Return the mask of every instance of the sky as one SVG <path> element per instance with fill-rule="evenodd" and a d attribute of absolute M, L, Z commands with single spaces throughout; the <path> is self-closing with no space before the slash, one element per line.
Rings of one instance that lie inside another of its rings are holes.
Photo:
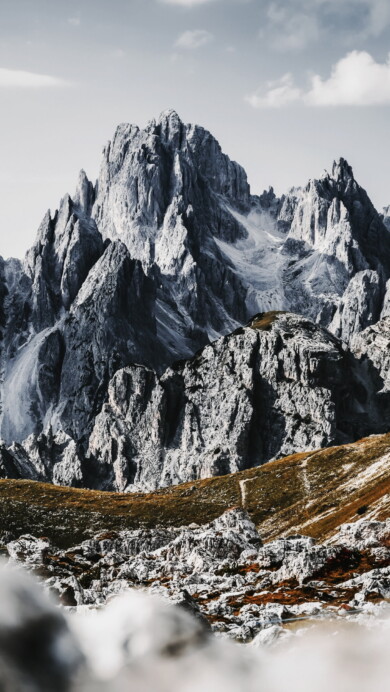
<path fill-rule="evenodd" d="M 390 101 L 390 0 L 0 0 L 0 255 L 22 257 L 34 241 L 37 229 L 48 207 L 54 212 L 65 192 L 73 193 L 81 167 L 93 181 L 98 175 L 102 149 L 120 122 L 131 122 L 143 126 L 165 109 L 174 108 L 185 122 L 201 124 L 213 133 L 226 153 L 245 167 L 254 195 L 273 185 L 279 195 L 330 169 L 334 159 L 344 156 L 353 166 L 357 180 L 365 187 L 378 209 L 390 203 L 390 146 L 389 127 Z"/>

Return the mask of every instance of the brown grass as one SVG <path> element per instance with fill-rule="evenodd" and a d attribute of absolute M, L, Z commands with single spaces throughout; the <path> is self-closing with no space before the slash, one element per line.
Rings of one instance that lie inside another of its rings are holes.
<path fill-rule="evenodd" d="M 48 537 L 60 547 L 69 547 L 92 535 L 126 529 L 187 525 L 192 522 L 203 524 L 219 516 L 228 509 L 242 504 L 239 480 L 248 480 L 246 487 L 247 501 L 245 507 L 258 527 L 263 540 L 267 541 L 294 533 L 302 533 L 322 540 L 333 535 L 340 524 L 367 516 L 384 519 L 390 515 L 390 464 L 374 465 L 390 452 L 390 434 L 364 439 L 355 444 L 293 455 L 256 468 L 234 474 L 192 482 L 164 489 L 148 494 L 120 494 L 60 487 L 28 481 L 0 480 L 0 533 L 8 531 L 17 536 L 26 533 Z"/>
<path fill-rule="evenodd" d="M 270 311 L 266 313 L 260 313 L 255 316 L 248 324 L 250 328 L 263 331 L 269 331 L 272 325 L 280 315 L 287 314 L 282 311 Z"/>

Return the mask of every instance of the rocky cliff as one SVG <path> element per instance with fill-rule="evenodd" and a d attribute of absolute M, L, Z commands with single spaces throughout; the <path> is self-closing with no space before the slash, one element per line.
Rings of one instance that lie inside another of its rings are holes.
<path fill-rule="evenodd" d="M 177 364 L 158 377 L 155 372 L 139 366 L 131 366 L 118 371 L 108 386 L 108 398 L 96 420 L 89 442 L 90 484 L 117 490 L 133 489 L 150 490 L 175 483 L 229 473 L 265 463 L 271 459 L 303 450 L 315 449 L 355 439 L 363 434 L 386 429 L 386 403 L 389 397 L 376 395 L 382 381 L 375 367 L 368 367 L 342 348 L 342 344 L 328 332 L 306 319 L 289 313 L 267 313 L 252 320 L 248 325 L 204 348 L 192 359 Z"/>

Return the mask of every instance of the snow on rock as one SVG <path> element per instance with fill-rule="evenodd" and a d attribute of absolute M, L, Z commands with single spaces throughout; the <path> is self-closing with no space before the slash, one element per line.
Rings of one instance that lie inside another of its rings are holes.
<path fill-rule="evenodd" d="M 261 209 L 253 209 L 247 217 L 229 208 L 232 215 L 247 232 L 247 238 L 240 238 L 233 244 L 223 240 L 217 240 L 217 245 L 234 266 L 237 273 L 248 286 L 246 301 L 247 310 L 249 315 L 270 310 L 283 310 L 286 306 L 286 300 L 284 295 L 282 278 L 287 258 L 282 253 L 284 238 L 277 228 L 277 223 L 268 212 Z"/>

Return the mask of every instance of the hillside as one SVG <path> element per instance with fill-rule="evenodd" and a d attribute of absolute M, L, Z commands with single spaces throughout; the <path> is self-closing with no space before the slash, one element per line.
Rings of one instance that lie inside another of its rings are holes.
<path fill-rule="evenodd" d="M 324 541 L 334 535 L 340 525 L 363 517 L 382 520 L 390 516 L 390 434 L 364 439 L 354 444 L 294 455 L 269 463 L 262 467 L 224 476 L 182 484 L 147 494 L 120 494 L 61 487 L 24 480 L 0 480 L 0 531 L 10 539 L 26 533 L 47 537 L 58 547 L 69 547 L 99 532 L 126 529 L 187 526 L 193 522 L 202 524 L 218 517 L 229 508 L 238 506 L 246 509 L 264 541 L 270 541 L 282 536 L 299 533 Z"/>

